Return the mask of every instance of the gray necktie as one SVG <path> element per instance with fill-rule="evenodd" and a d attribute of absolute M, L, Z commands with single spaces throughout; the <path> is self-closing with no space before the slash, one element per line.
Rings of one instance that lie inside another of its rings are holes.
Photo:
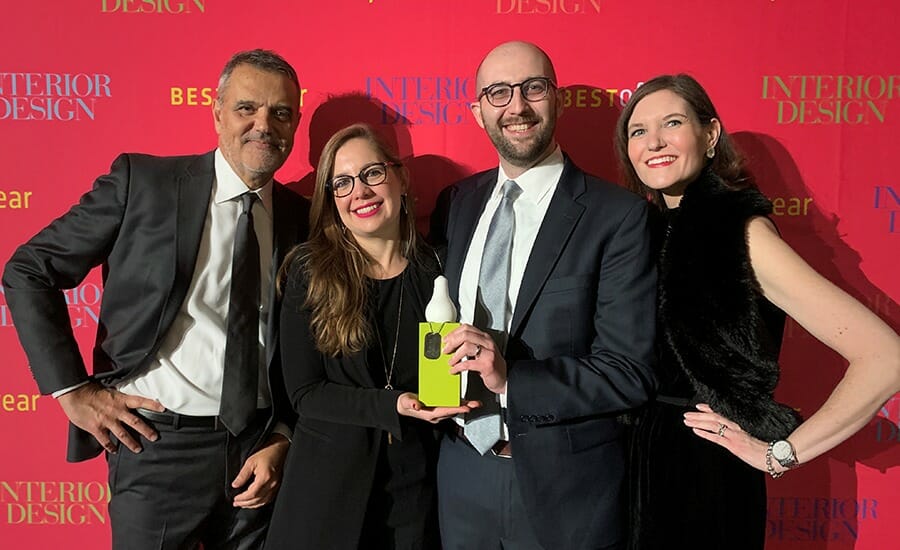
<path fill-rule="evenodd" d="M 501 353 L 505 350 L 507 320 L 510 307 L 508 298 L 510 274 L 510 259 L 515 228 L 513 203 L 521 192 L 521 188 L 512 180 L 504 182 L 502 199 L 490 222 L 481 259 L 477 297 L 474 318 L 475 326 L 488 331 L 494 339 L 498 349 Z M 486 454 L 501 437 L 502 423 L 498 396 L 486 388 L 478 372 L 468 372 L 466 399 L 482 401 L 482 406 L 466 415 L 464 433 L 469 442 L 482 454 Z"/>
<path fill-rule="evenodd" d="M 237 224 L 234 243 L 229 306 L 227 320 L 224 374 L 219 418 L 232 434 L 237 435 L 247 427 L 257 407 L 259 356 L 259 317 L 260 271 L 259 248 L 253 224 L 252 207 L 258 196 L 250 191 L 241 196 L 243 210 Z"/>

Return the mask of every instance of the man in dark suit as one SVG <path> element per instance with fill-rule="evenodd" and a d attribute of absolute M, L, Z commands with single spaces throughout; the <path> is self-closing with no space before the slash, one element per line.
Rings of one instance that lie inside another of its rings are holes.
<path fill-rule="evenodd" d="M 621 188 L 583 173 L 561 152 L 553 133 L 563 105 L 549 56 L 532 44 L 512 41 L 493 49 L 477 70 L 478 101 L 471 106 L 477 123 L 484 128 L 499 154 L 499 167 L 458 182 L 450 190 L 446 234 L 449 244 L 446 272 L 464 324 L 445 339 L 445 352 L 453 352 L 452 371 L 463 373 L 466 397 L 481 399 L 480 418 L 468 417 L 442 442 L 438 479 L 442 539 L 445 550 L 564 550 L 620 548 L 625 544 L 623 484 L 625 454 L 623 428 L 616 417 L 644 403 L 655 384 L 652 369 L 656 277 L 651 256 L 645 201 Z"/>
<path fill-rule="evenodd" d="M 299 120 L 300 88 L 295 70 L 277 54 L 263 49 L 237 53 L 222 70 L 213 111 L 219 146 L 208 154 L 174 157 L 122 154 L 72 209 L 20 247 L 6 266 L 2 282 L 18 333 L 41 393 L 53 394 L 70 420 L 69 461 L 87 460 L 107 450 L 112 498 L 109 505 L 114 548 L 237 548 L 258 548 L 262 543 L 287 448 L 293 421 L 284 391 L 276 350 L 278 316 L 273 277 L 287 249 L 306 237 L 309 202 L 272 180 L 290 153 Z M 91 376 L 87 371 L 73 335 L 62 290 L 74 287 L 97 265 L 103 265 L 104 292 Z"/>

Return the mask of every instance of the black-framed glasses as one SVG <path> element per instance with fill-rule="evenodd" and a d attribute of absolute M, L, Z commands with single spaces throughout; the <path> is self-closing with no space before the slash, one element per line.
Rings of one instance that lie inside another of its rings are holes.
<path fill-rule="evenodd" d="M 523 98 L 527 101 L 532 102 L 540 101 L 547 97 L 551 87 L 556 87 L 556 85 L 549 77 L 531 77 L 519 83 L 510 84 L 506 83 L 499 83 L 493 84 L 482 89 L 478 97 L 479 101 L 483 96 L 487 98 L 489 104 L 495 107 L 504 107 L 511 102 L 514 94 L 514 88 L 519 87 Z"/>
<path fill-rule="evenodd" d="M 357 176 L 345 175 L 340 175 L 335 177 L 328 183 L 327 188 L 338 198 L 344 197 L 350 194 L 354 188 L 355 180 L 358 179 L 367 186 L 372 187 L 383 184 L 387 179 L 387 166 L 400 166 L 400 164 L 391 162 L 375 162 L 364 166 Z"/>

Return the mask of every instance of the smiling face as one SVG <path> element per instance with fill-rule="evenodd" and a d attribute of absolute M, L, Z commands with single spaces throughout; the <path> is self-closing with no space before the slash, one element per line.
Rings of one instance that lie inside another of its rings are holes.
<path fill-rule="evenodd" d="M 556 148 L 554 136 L 556 122 L 562 111 L 562 103 L 557 89 L 553 87 L 544 99 L 531 102 L 524 99 L 520 87 L 515 87 L 510 104 L 502 107 L 493 107 L 484 96 L 471 106 L 478 125 L 484 128 L 500 156 L 502 165 L 508 176 L 515 177 L 542 160 Z M 479 68 L 476 79 L 476 85 L 479 92 L 486 87 L 500 83 L 517 84 L 534 77 L 546 77 L 555 82 L 555 72 L 547 56 L 534 45 L 521 42 L 511 42 L 497 47 L 486 57 Z"/>
<path fill-rule="evenodd" d="M 661 192 L 666 203 L 670 208 L 678 205 L 687 185 L 696 179 L 707 163 L 706 151 L 716 143 L 720 132 L 720 122 L 713 118 L 708 125 L 701 124 L 696 115 L 685 100 L 674 92 L 665 89 L 646 95 L 635 107 L 627 126 L 629 160 L 641 181 L 648 187 Z"/>
<path fill-rule="evenodd" d="M 215 127 L 219 137 L 218 146 L 226 160 L 235 172 L 249 188 L 256 189 L 266 184 L 283 164 L 291 151 L 299 120 L 299 91 L 289 77 L 282 73 L 262 70 L 246 64 L 236 66 L 213 104 Z"/>
<path fill-rule="evenodd" d="M 361 182 L 358 177 L 354 181 L 352 191 L 346 196 L 333 198 L 339 216 L 344 225 L 365 248 L 365 240 L 373 239 L 396 240 L 401 238 L 400 217 L 402 206 L 402 196 L 407 190 L 407 184 L 402 167 L 386 166 L 387 176 L 383 184 L 371 187 Z M 330 179 L 339 176 L 358 176 L 361 171 L 375 163 L 389 162 L 389 159 L 382 158 L 374 144 L 366 138 L 353 138 L 344 143 L 335 153 L 334 169 Z"/>

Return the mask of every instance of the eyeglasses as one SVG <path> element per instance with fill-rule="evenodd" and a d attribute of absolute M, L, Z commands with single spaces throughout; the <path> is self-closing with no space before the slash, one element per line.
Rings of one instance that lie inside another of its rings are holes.
<path fill-rule="evenodd" d="M 486 87 L 482 89 L 478 97 L 479 101 L 483 96 L 487 98 L 489 104 L 495 107 L 504 107 L 511 102 L 514 94 L 514 88 L 519 87 L 523 98 L 527 101 L 532 102 L 539 101 L 547 97 L 551 87 L 556 87 L 556 85 L 549 77 L 531 77 L 519 83 L 512 84 L 504 83 L 497 83 Z"/>
<path fill-rule="evenodd" d="M 357 176 L 343 175 L 334 177 L 325 187 L 332 192 L 334 196 L 339 198 L 347 196 L 352 192 L 357 177 L 364 184 L 370 187 L 381 185 L 387 180 L 387 166 L 400 166 L 400 164 L 391 162 L 376 162 L 366 165 Z"/>

